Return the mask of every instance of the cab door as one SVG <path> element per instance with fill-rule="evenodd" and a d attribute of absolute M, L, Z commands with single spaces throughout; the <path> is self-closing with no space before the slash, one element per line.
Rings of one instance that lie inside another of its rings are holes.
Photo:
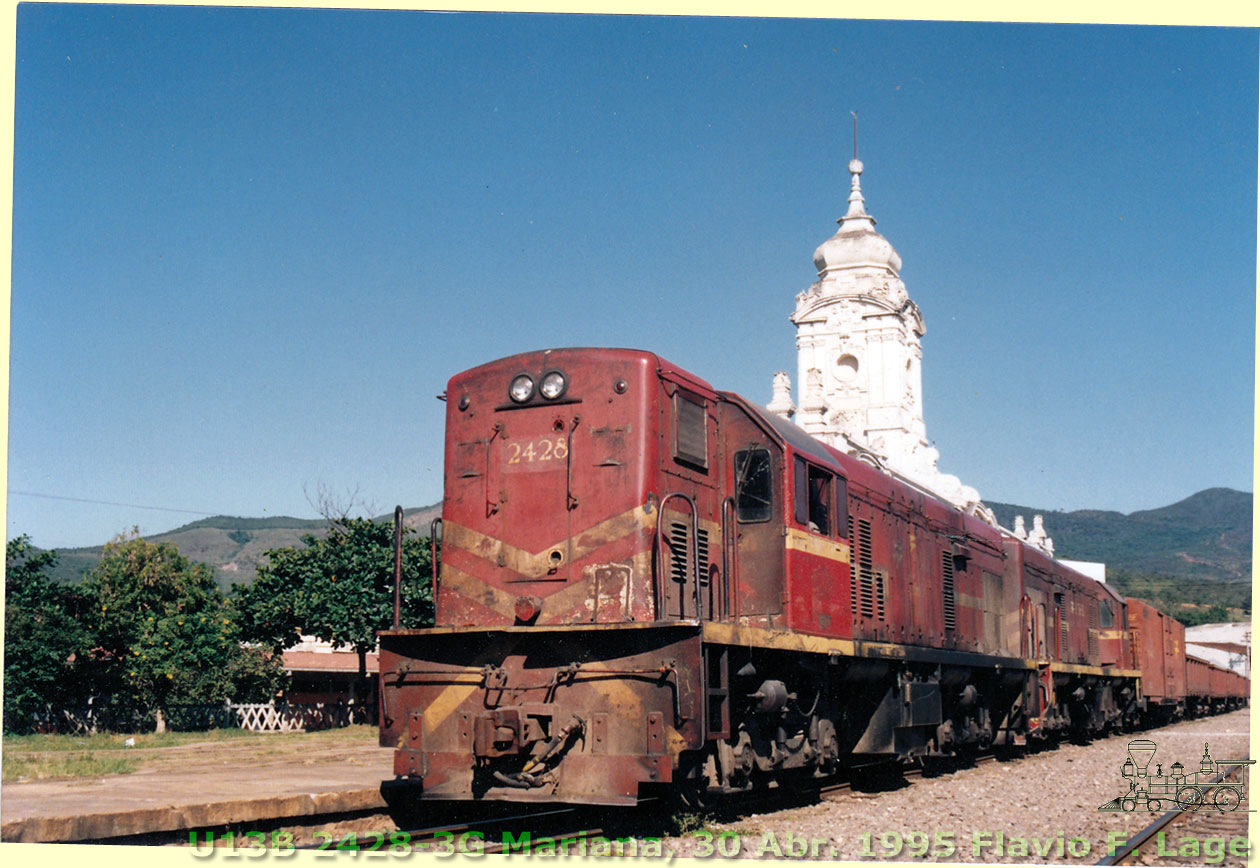
<path fill-rule="evenodd" d="M 721 571 L 720 552 L 721 537 L 719 488 L 721 451 L 719 444 L 718 403 L 715 395 L 673 372 L 663 372 L 660 377 L 659 424 L 658 429 L 661 478 L 660 502 L 655 551 L 660 611 L 658 619 L 711 619 L 720 604 L 714 592 Z"/>
<path fill-rule="evenodd" d="M 738 405 L 725 404 L 729 411 L 723 420 L 724 473 L 721 547 L 726 571 L 716 584 L 715 618 L 730 620 L 740 619 L 756 626 L 777 625 L 782 616 L 784 589 L 784 454 L 782 446 L 762 429 Z"/>

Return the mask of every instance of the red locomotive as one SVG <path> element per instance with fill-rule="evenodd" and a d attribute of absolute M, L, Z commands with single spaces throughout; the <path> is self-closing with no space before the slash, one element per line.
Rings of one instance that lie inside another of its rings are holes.
<path fill-rule="evenodd" d="M 663 787 L 691 799 L 815 777 L 872 757 L 942 755 L 1055 734 L 1088 734 L 1135 723 L 1148 706 L 1172 712 L 1186 707 L 1184 629 L 1169 650 L 1164 632 L 1177 622 L 1065 567 L 1038 550 L 870 465 L 819 443 L 793 424 L 643 351 L 558 348 L 513 356 L 458 374 L 448 384 L 441 566 L 436 578 L 436 627 L 381 632 L 381 744 L 396 748 L 394 774 L 420 798 L 632 804 L 648 789 Z M 1206 703 L 1229 708 L 1245 699 L 1245 683 L 1222 684 L 1220 698 Z M 1148 608 L 1163 624 L 1148 627 Z"/>

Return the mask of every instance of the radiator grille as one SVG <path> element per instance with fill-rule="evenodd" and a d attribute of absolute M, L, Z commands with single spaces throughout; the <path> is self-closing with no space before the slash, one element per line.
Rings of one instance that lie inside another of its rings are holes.
<path fill-rule="evenodd" d="M 671 524 L 671 530 L 668 542 L 671 554 L 670 563 L 670 576 L 676 582 L 682 583 L 686 581 L 688 576 L 688 525 L 676 522 Z"/>
<path fill-rule="evenodd" d="M 849 515 L 849 537 L 855 548 L 855 555 L 852 573 L 855 579 L 856 591 L 853 597 L 854 613 L 863 618 L 878 617 L 883 620 L 885 613 L 885 598 L 882 578 L 873 570 L 871 523 L 864 519 L 857 519 L 855 528 L 854 517 Z"/>
<path fill-rule="evenodd" d="M 1060 626 L 1060 637 L 1059 659 L 1063 660 L 1067 658 L 1069 649 L 1068 640 L 1069 633 L 1068 626 L 1068 613 L 1065 601 L 1065 595 L 1062 593 L 1054 593 L 1055 606 L 1059 616 Z"/>
<path fill-rule="evenodd" d="M 1100 629 L 1100 622 L 1098 605 L 1095 603 L 1090 606 L 1090 614 L 1088 636 L 1088 651 L 1091 662 L 1097 662 L 1099 654 L 1099 642 L 1098 633 Z"/>
<path fill-rule="evenodd" d="M 944 626 L 947 631 L 954 631 L 956 627 L 956 603 L 954 557 L 951 551 L 944 551 L 942 555 L 942 597 L 944 620 Z"/>
<path fill-rule="evenodd" d="M 670 576 L 675 582 L 683 583 L 689 580 L 691 574 L 689 560 L 689 525 L 682 522 L 673 522 L 670 526 L 670 533 L 667 540 L 670 550 Z M 698 573 L 702 584 L 707 584 L 709 571 L 709 533 L 702 528 L 697 531 L 696 546 Z"/>

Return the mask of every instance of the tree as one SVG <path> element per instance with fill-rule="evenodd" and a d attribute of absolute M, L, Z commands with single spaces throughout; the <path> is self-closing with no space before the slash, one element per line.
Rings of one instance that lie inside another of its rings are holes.
<path fill-rule="evenodd" d="M 27 535 L 21 535 L 6 544 L 4 706 L 5 731 L 20 731 L 30 726 L 36 713 L 48 706 L 83 700 L 87 693 L 74 662 L 82 660 L 89 645 L 89 634 L 75 615 L 83 608 L 83 598 L 75 590 L 52 581 L 47 574 L 57 563 L 56 552 L 35 550 Z"/>
<path fill-rule="evenodd" d="M 344 516 L 330 521 L 328 536 L 303 535 L 303 548 L 289 547 L 268 551 L 252 585 L 233 585 L 232 596 L 241 614 L 242 636 L 248 641 L 263 643 L 279 653 L 297 643 L 302 632 L 336 645 L 350 645 L 359 655 L 359 679 L 366 678 L 366 654 L 376 648 L 376 631 L 390 627 L 393 617 L 394 530 L 390 524 Z M 432 605 L 429 586 L 430 556 L 427 540 L 418 538 L 410 528 L 405 528 L 402 551 L 402 608 L 404 621 L 411 626 L 432 624 Z"/>
<path fill-rule="evenodd" d="M 101 680 L 122 694 L 115 698 L 156 713 L 158 730 L 165 730 L 166 708 L 177 703 L 217 703 L 233 698 L 235 663 L 242 653 L 234 614 L 214 582 L 212 568 L 181 556 L 174 544 L 148 542 L 137 535 L 118 537 L 106 545 L 101 562 L 88 574 L 84 587 L 91 599 L 97 657 L 103 663 Z"/>
<path fill-rule="evenodd" d="M 267 648 L 255 645 L 241 645 L 229 662 L 226 676 L 232 687 L 232 701 L 240 703 L 268 703 L 284 690 L 288 680 L 279 657 Z"/>

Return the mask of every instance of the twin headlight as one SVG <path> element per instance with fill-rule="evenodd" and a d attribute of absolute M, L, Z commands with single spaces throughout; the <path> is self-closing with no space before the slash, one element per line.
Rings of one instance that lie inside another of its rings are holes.
<path fill-rule="evenodd" d="M 567 388 L 567 378 L 559 371 L 552 370 L 544 374 L 537 388 L 542 397 L 547 400 L 554 400 L 562 396 Z M 529 374 L 522 373 L 513 378 L 509 387 L 509 395 L 512 401 L 519 404 L 527 403 L 535 394 L 535 382 Z"/>

